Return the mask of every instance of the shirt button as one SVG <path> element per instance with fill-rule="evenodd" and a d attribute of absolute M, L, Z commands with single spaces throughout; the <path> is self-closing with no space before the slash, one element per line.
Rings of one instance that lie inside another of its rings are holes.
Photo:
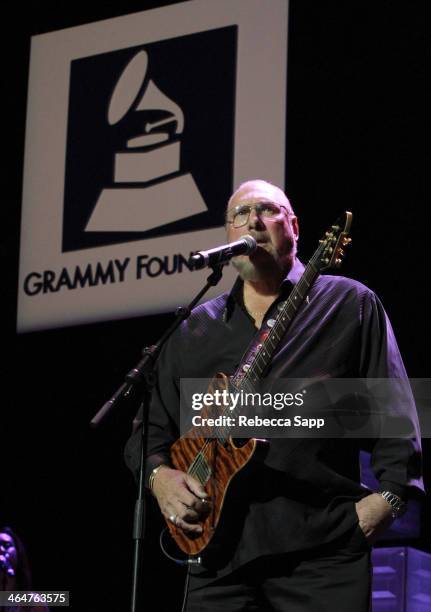
<path fill-rule="evenodd" d="M 275 325 L 276 321 L 275 319 L 269 319 L 267 322 L 268 327 L 272 328 Z"/>

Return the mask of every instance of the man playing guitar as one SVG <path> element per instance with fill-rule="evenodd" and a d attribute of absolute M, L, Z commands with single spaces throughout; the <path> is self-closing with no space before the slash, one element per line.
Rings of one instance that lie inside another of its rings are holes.
<path fill-rule="evenodd" d="M 319 611 L 339 608 L 353 612 L 364 612 L 369 608 L 371 583 L 370 564 L 371 544 L 405 508 L 405 502 L 413 490 L 421 490 L 419 438 L 373 440 L 372 467 L 380 483 L 379 492 L 372 492 L 360 485 L 359 446 L 355 440 L 270 440 L 267 456 L 256 468 L 244 494 L 229 502 L 225 510 L 233 519 L 223 533 L 224 541 L 212 550 L 212 542 L 202 553 L 202 566 L 192 569 L 187 604 L 187 612 L 204 611 L 268 610 Z M 214 502 L 207 486 L 187 470 L 176 469 L 170 449 L 179 436 L 179 386 L 181 378 L 205 378 L 217 372 L 234 373 L 257 331 L 272 327 L 281 308 L 304 274 L 304 267 L 295 254 L 299 233 L 297 218 L 284 191 L 266 181 L 254 180 L 241 184 L 229 200 L 226 213 L 226 229 L 229 243 L 249 234 L 258 242 L 253 254 L 237 256 L 232 262 L 240 275 L 232 291 L 197 307 L 165 346 L 158 363 L 158 380 L 152 399 L 149 428 L 148 485 L 173 533 L 177 531 L 193 541 L 201 537 Z M 363 284 L 340 276 L 317 275 L 273 355 L 266 375 L 275 379 L 311 377 L 382 378 L 406 378 L 406 374 L 390 324 L 378 298 Z M 131 469 L 136 470 L 140 433 L 139 427 L 126 447 L 126 459 Z M 414 429 L 418 431 L 414 403 L 403 408 Z"/>

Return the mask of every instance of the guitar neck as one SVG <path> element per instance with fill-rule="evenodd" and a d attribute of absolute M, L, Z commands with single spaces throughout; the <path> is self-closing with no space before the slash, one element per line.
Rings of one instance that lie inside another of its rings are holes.
<path fill-rule="evenodd" d="M 259 331 L 232 379 L 232 383 L 238 390 L 242 389 L 247 390 L 251 389 L 256 382 L 262 378 L 282 338 L 295 317 L 309 290 L 319 273 L 318 269 L 314 263 L 317 252 L 307 265 L 301 278 L 292 290 L 288 298 L 283 304 L 271 326 Z"/>
<path fill-rule="evenodd" d="M 319 272 L 311 258 L 300 280 L 295 286 L 279 312 L 272 327 L 260 331 L 254 339 L 239 367 L 230 381 L 230 388 L 237 393 L 252 390 L 256 382 L 262 378 L 284 334 L 296 315 L 308 292 Z M 201 484 L 205 484 L 210 476 L 211 470 L 204 453 L 202 449 L 195 457 L 187 472 L 194 476 Z M 214 428 L 215 437 L 223 444 L 229 439 L 230 429 L 227 425 Z M 222 411 L 222 415 L 234 417 L 235 411 L 226 406 Z"/>

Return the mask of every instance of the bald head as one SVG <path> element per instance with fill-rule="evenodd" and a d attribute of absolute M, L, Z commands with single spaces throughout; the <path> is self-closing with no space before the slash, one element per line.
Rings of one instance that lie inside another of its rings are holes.
<path fill-rule="evenodd" d="M 227 209 L 229 210 L 234 207 L 235 207 L 239 200 L 243 200 L 244 195 L 251 199 L 256 198 L 256 200 L 261 199 L 263 195 L 267 197 L 268 200 L 276 202 L 281 206 L 284 206 L 290 214 L 294 214 L 292 207 L 286 195 L 280 188 L 273 184 L 261 179 L 255 179 L 243 182 L 232 195 L 228 202 Z"/>

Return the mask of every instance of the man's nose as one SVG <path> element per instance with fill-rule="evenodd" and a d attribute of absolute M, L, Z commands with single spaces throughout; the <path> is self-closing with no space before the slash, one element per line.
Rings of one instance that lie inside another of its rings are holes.
<path fill-rule="evenodd" d="M 252 228 L 264 227 L 264 223 L 262 217 L 257 213 L 255 208 L 252 208 L 250 212 L 248 224 L 249 228 L 254 229 Z"/>

